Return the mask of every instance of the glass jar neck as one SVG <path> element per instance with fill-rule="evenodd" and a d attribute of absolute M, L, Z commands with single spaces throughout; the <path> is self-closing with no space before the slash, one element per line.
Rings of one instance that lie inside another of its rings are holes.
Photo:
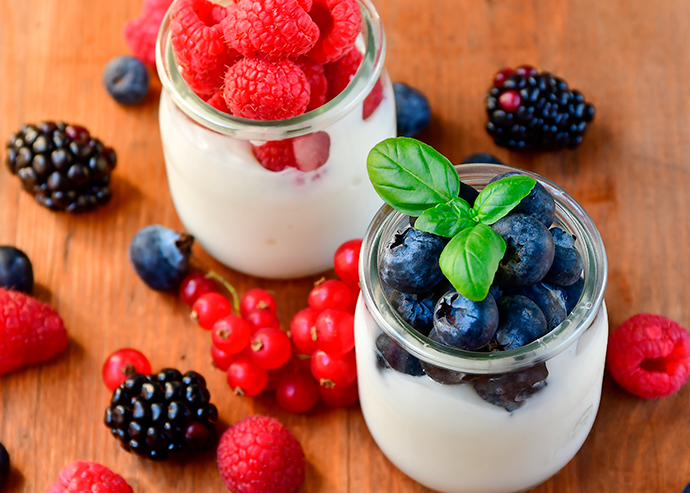
<path fill-rule="evenodd" d="M 454 371 L 477 374 L 491 374 L 517 371 L 551 359 L 574 343 L 593 322 L 602 304 L 607 282 L 607 259 L 602 239 L 592 220 L 582 207 L 567 193 L 556 184 L 534 173 L 505 166 L 481 164 L 467 164 L 455 166 L 462 181 L 480 190 L 496 175 L 511 171 L 516 171 L 535 178 L 554 196 L 556 207 L 556 221 L 577 238 L 580 245 L 584 268 L 584 287 L 580 300 L 574 309 L 562 323 L 542 338 L 517 349 L 491 353 L 466 351 L 449 347 L 431 340 L 408 325 L 389 304 L 378 274 L 378 259 L 380 250 L 385 248 L 387 240 L 407 220 L 407 216 L 394 211 L 387 205 L 381 208 L 370 225 L 364 237 L 360 262 L 360 284 L 365 301 L 371 315 L 380 328 L 412 355 L 431 364 Z"/>
<path fill-rule="evenodd" d="M 386 48 L 385 35 L 380 17 L 371 0 L 359 0 L 362 16 L 362 31 L 357 41 L 357 46 L 363 54 L 363 59 L 357 72 L 348 86 L 337 96 L 317 109 L 296 117 L 275 121 L 260 121 L 234 117 L 218 110 L 207 104 L 190 89 L 182 77 L 174 57 L 170 36 L 170 8 L 163 19 L 156 43 L 156 61 L 158 73 L 163 86 L 181 111 L 201 125 L 214 131 L 241 139 L 258 141 L 279 140 L 295 137 L 322 130 L 343 117 L 360 105 L 373 88 L 382 72 Z"/>

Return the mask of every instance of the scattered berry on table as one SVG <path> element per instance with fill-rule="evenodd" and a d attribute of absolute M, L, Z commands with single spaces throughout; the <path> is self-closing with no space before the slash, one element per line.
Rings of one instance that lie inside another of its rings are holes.
<path fill-rule="evenodd" d="M 104 382 L 110 391 L 114 391 L 118 387 L 128 378 L 136 373 L 147 374 L 151 374 L 151 366 L 145 355 L 136 349 L 127 348 L 123 348 L 112 353 L 106 360 L 102 369 L 102 375 Z"/>
<path fill-rule="evenodd" d="M 327 309 L 347 310 L 351 306 L 352 300 L 352 293 L 349 287 L 341 280 L 327 280 L 316 285 L 310 292 L 308 296 L 308 303 L 310 308 L 316 312 L 320 312 Z"/>
<path fill-rule="evenodd" d="M 337 276 L 350 287 L 359 289 L 359 259 L 362 243 L 362 239 L 353 239 L 346 242 L 339 246 L 334 255 L 334 268 Z"/>
<path fill-rule="evenodd" d="M 499 314 L 499 324 L 495 335 L 498 346 L 504 350 L 508 350 L 520 347 L 530 343 L 543 336 L 548 332 L 546 318 L 537 304 L 527 297 L 519 295 L 504 296 L 496 303 Z"/>
<path fill-rule="evenodd" d="M 218 467 L 224 484 L 232 493 L 294 493 L 304 481 L 305 473 L 305 457 L 299 442 L 286 428 L 275 419 L 259 415 L 255 415 L 246 418 L 233 425 L 222 435 L 217 450 Z"/>
<path fill-rule="evenodd" d="M 192 320 L 196 322 L 200 327 L 206 330 L 212 330 L 214 325 L 218 320 L 231 314 L 232 310 L 232 306 L 226 297 L 216 292 L 210 292 L 200 296 L 193 305 L 193 310 L 190 316 Z"/>
<path fill-rule="evenodd" d="M 115 151 L 103 145 L 100 140 L 93 138 L 85 128 L 60 122 L 41 122 L 36 124 L 25 125 L 10 137 L 7 143 L 7 165 L 11 172 L 18 175 L 25 190 L 32 194 L 38 203 L 52 210 L 58 211 L 81 212 L 92 210 L 107 203 L 111 197 L 110 183 L 111 173 L 117 162 Z"/>
<path fill-rule="evenodd" d="M 382 333 L 376 338 L 377 362 L 381 368 L 389 367 L 396 371 L 408 374 L 414 376 L 420 376 L 424 374 L 421 364 L 419 359 L 410 354 L 394 341 L 386 333 Z"/>
<path fill-rule="evenodd" d="M 685 486 L 685 487 L 682 491 L 681 493 L 690 493 L 690 482 L 689 484 Z"/>
<path fill-rule="evenodd" d="M 226 69 L 233 65 L 239 54 L 224 42 L 223 31 L 221 23 L 226 16 L 228 10 L 207 0 L 178 0 L 173 6 L 170 16 L 171 41 L 174 54 L 181 71 L 182 76 L 192 90 L 202 98 L 210 97 L 222 88 Z"/>
<path fill-rule="evenodd" d="M 46 493 L 89 493 L 93 492 L 104 493 L 133 493 L 132 489 L 123 478 L 106 467 L 100 464 L 93 462 L 76 461 L 68 465 L 62 469 L 55 483 L 49 487 Z"/>
<path fill-rule="evenodd" d="M 258 365 L 249 353 L 242 352 L 234 358 L 227 370 L 227 383 L 236 395 L 251 397 L 258 395 L 264 390 L 267 384 L 268 378 L 267 370 Z"/>
<path fill-rule="evenodd" d="M 358 401 L 359 397 L 357 379 L 351 384 L 344 387 L 335 387 L 319 386 L 319 395 L 322 400 L 332 407 L 341 408 L 347 407 Z"/>
<path fill-rule="evenodd" d="M 488 114 L 487 131 L 493 138 L 497 145 L 514 150 L 552 150 L 578 147 L 595 113 L 594 106 L 586 102 L 582 94 L 576 90 L 570 90 L 564 81 L 547 72 L 538 73 L 533 67 L 523 66 L 514 71 L 510 69 L 503 69 L 496 74 L 493 84 L 486 98 L 486 109 Z"/>
<path fill-rule="evenodd" d="M 130 242 L 128 253 L 130 261 L 137 274 L 148 287 L 160 291 L 168 291 L 177 289 L 187 274 L 189 267 L 189 259 L 194 239 L 191 235 L 177 232 L 161 225 L 150 225 L 139 230 Z"/>
<path fill-rule="evenodd" d="M 290 331 L 292 340 L 297 349 L 303 354 L 310 355 L 318 349 L 317 342 L 317 335 L 315 326 L 318 313 L 310 308 L 305 308 L 296 313 L 291 322 Z"/>
<path fill-rule="evenodd" d="M 289 412 L 296 413 L 300 413 L 305 412 L 314 407 L 319 398 L 318 385 L 310 373 L 302 371 L 297 371 L 285 375 L 280 381 L 276 389 L 276 398 L 280 406 Z"/>
<path fill-rule="evenodd" d="M 456 348 L 468 350 L 477 350 L 487 345 L 493 338 L 499 324 L 499 311 L 493 298 L 489 294 L 483 301 L 477 302 L 470 300 L 456 291 L 452 290 L 441 297 L 435 306 L 433 324 L 440 341 L 445 344 Z"/>
<path fill-rule="evenodd" d="M 498 164 L 503 165 L 505 164 L 500 159 L 493 155 L 488 153 L 473 153 L 462 160 L 461 164 L 475 163 Z"/>
<path fill-rule="evenodd" d="M 148 70 L 141 60 L 132 56 L 118 56 L 107 63 L 102 76 L 103 83 L 107 91 L 113 99 L 117 102 L 124 105 L 132 105 L 138 103 L 144 99 L 148 93 L 150 83 Z"/>
<path fill-rule="evenodd" d="M 356 38 L 360 34 L 361 20 L 359 3 L 355 0 L 314 0 L 309 15 L 319 28 L 320 35 L 314 47 L 307 53 L 308 57 L 319 63 L 328 63 L 339 59 L 349 51 L 354 45 Z"/>
<path fill-rule="evenodd" d="M 34 281 L 33 270 L 31 262 L 27 255 L 22 251 L 12 246 L 0 246 L 0 287 L 11 290 L 15 290 L 30 294 L 33 288 Z"/>
<path fill-rule="evenodd" d="M 232 361 L 234 360 L 236 355 L 234 354 L 227 353 L 217 348 L 213 343 L 211 346 L 211 355 L 213 363 L 217 368 L 223 371 L 227 371 Z"/>
<path fill-rule="evenodd" d="M 492 375 L 481 375 L 470 380 L 479 397 L 492 404 L 503 407 L 506 411 L 511 412 L 522 406 L 529 397 L 545 387 L 548 372 L 545 362 L 533 367 L 516 372 Z"/>
<path fill-rule="evenodd" d="M 399 136 L 411 137 L 423 131 L 428 125 L 431 119 L 431 109 L 427 98 L 422 92 L 404 83 L 397 82 L 392 84 L 395 96 L 397 127 L 397 132 Z"/>
<path fill-rule="evenodd" d="M 258 330 L 252 334 L 250 344 L 251 352 L 251 356 L 255 363 L 265 369 L 276 369 L 282 366 L 289 360 L 292 353 L 292 347 L 290 339 L 285 333 L 278 329 L 270 327 L 265 327 Z"/>
<path fill-rule="evenodd" d="M 275 391 L 282 378 L 299 370 L 309 372 L 309 368 L 303 369 L 301 367 L 304 361 L 308 362 L 308 360 L 300 360 L 293 354 L 287 362 L 279 368 L 271 370 L 267 370 L 268 380 L 266 384 L 265 391 Z"/>
<path fill-rule="evenodd" d="M 297 0 L 238 0 L 221 23 L 226 42 L 231 47 L 246 57 L 263 57 L 269 60 L 278 61 L 289 58 L 294 58 L 311 50 L 319 38 L 320 32 L 318 27 Z"/>
<path fill-rule="evenodd" d="M 182 301 L 188 306 L 192 307 L 197 299 L 202 295 L 211 292 L 218 292 L 217 286 L 213 280 L 209 278 L 204 274 L 199 272 L 193 272 L 184 278 L 180 285 L 179 294 Z"/>
<path fill-rule="evenodd" d="M 312 355 L 311 362 L 311 373 L 321 386 L 330 387 L 344 387 L 349 385 L 356 380 L 357 376 L 356 360 L 354 350 L 339 356 L 332 356 L 322 350 L 318 350 Z"/>
<path fill-rule="evenodd" d="M 150 66 L 155 67 L 155 46 L 158 33 L 160 26 L 165 15 L 173 0 L 144 0 L 141 12 L 139 16 L 128 21 L 125 25 L 123 33 L 126 42 L 132 53 L 139 59 Z"/>
<path fill-rule="evenodd" d="M 348 85 L 354 77 L 363 59 L 363 55 L 353 46 L 344 56 L 331 63 L 327 63 L 324 67 L 328 84 L 327 97 L 328 102 L 340 94 Z"/>
<path fill-rule="evenodd" d="M 690 374 L 690 335 L 687 330 L 671 319 L 660 315 L 642 313 L 631 317 L 610 333 L 607 355 L 607 366 L 615 380 L 628 391 L 643 398 L 657 398 L 669 396 L 677 391 L 687 381 Z"/>
<path fill-rule="evenodd" d="M 332 356 L 341 356 L 351 351 L 354 347 L 354 319 L 353 315 L 345 311 L 333 308 L 329 308 L 324 310 L 318 315 L 315 323 L 316 337 L 316 343 L 318 348 Z"/>
<path fill-rule="evenodd" d="M 240 299 L 240 312 L 242 317 L 246 317 L 250 311 L 257 308 L 261 309 L 266 308 L 270 309 L 274 312 L 278 311 L 274 297 L 266 290 L 259 288 L 253 288 L 246 292 Z"/>
<path fill-rule="evenodd" d="M 214 404 L 210 404 L 210 394 L 206 387 L 205 379 L 196 372 L 190 371 L 183 375 L 177 369 L 163 369 L 157 374 L 151 375 L 135 374 L 131 376 L 115 390 L 105 414 L 105 423 L 124 449 L 152 460 L 166 460 L 169 455 L 182 454 L 213 446 L 217 437 L 215 425 L 219 414 Z"/>
<path fill-rule="evenodd" d="M 217 320 L 212 327 L 212 344 L 226 354 L 237 354 L 248 346 L 251 338 L 251 329 L 248 323 L 240 317 L 233 315 L 227 315 Z"/>
<path fill-rule="evenodd" d="M 10 469 L 10 457 L 6 449 L 2 443 L 0 443 L 0 489 L 3 487 L 9 475 Z M 317 391 L 317 398 L 318 396 L 318 389 Z"/>
<path fill-rule="evenodd" d="M 564 231 L 560 228 L 552 228 L 550 231 L 553 237 L 555 250 L 554 260 L 550 269 L 544 278 L 544 281 L 557 285 L 566 286 L 573 284 L 580 278 L 583 268 L 583 263 L 581 255 L 575 245 L 575 237 Z"/>
<path fill-rule="evenodd" d="M 245 318 L 253 333 L 260 329 L 268 327 L 278 329 L 280 328 L 280 323 L 275 312 L 269 308 L 255 308 L 249 312 Z"/>
<path fill-rule="evenodd" d="M 67 334 L 62 320 L 55 309 L 18 291 L 10 291 L 0 288 L 0 375 L 4 374 L 30 364 L 46 361 L 66 349 L 67 345 Z"/>
<path fill-rule="evenodd" d="M 310 101 L 310 88 L 309 83 L 304 73 L 293 61 L 285 60 L 274 62 L 261 58 L 243 58 L 229 68 L 225 74 L 224 83 L 224 96 L 229 109 L 233 115 L 244 118 L 260 120 L 280 120 L 300 115 L 304 113 Z M 266 80 L 271 81 L 269 85 Z"/>

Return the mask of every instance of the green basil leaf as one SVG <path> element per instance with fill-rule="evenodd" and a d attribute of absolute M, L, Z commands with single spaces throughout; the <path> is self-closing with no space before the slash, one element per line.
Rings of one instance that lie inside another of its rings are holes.
<path fill-rule="evenodd" d="M 477 198 L 473 207 L 480 222 L 489 225 L 494 223 L 506 215 L 519 204 L 521 200 L 525 198 L 536 184 L 536 180 L 531 177 L 520 175 L 513 175 L 489 184 L 484 188 Z"/>
<path fill-rule="evenodd" d="M 387 139 L 374 146 L 367 157 L 367 170 L 372 184 L 379 195 L 384 201 L 400 212 L 414 216 L 418 216 L 425 210 L 438 204 L 447 202 L 459 195 L 459 179 L 456 171 L 448 159 L 430 146 L 411 138 L 398 137 Z"/>
<path fill-rule="evenodd" d="M 439 264 L 443 273 L 460 294 L 474 301 L 480 301 L 486 298 L 493 280 L 500 261 L 505 253 L 506 245 L 503 239 L 489 227 L 480 223 L 471 228 L 463 230 L 446 245 L 440 257 Z"/>
<path fill-rule="evenodd" d="M 476 222 L 473 218 L 469 204 L 464 199 L 456 198 L 446 203 L 441 204 L 426 210 L 419 216 L 415 223 L 415 228 L 422 231 L 446 237 L 451 238 L 464 229 L 474 226 Z"/>

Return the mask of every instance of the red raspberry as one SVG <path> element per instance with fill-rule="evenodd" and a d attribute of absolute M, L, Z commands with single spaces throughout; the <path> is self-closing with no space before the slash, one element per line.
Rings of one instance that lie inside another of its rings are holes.
<path fill-rule="evenodd" d="M 210 96 L 219 91 L 223 84 L 223 76 L 227 67 L 232 65 L 239 54 L 224 43 L 222 27 L 220 23 L 225 17 L 227 13 L 226 9 L 207 0 L 179 0 L 174 4 L 171 14 L 171 39 L 174 53 L 184 79 L 193 91 L 203 97 Z"/>
<path fill-rule="evenodd" d="M 231 113 L 226 103 L 222 92 L 218 92 L 209 98 L 205 100 L 206 103 L 218 110 L 225 113 Z"/>
<path fill-rule="evenodd" d="M 132 489 L 121 476 L 118 475 L 103 465 L 93 462 L 76 461 L 63 468 L 58 477 L 57 482 L 48 488 L 47 493 L 133 493 Z"/>
<path fill-rule="evenodd" d="M 306 172 L 313 171 L 321 167 L 327 162 L 330 155 L 330 137 L 328 133 L 323 131 L 319 131 L 292 139 L 293 149 L 297 169 Z"/>
<path fill-rule="evenodd" d="M 62 320 L 55 309 L 18 291 L 10 291 L 0 288 L 0 375 L 27 365 L 48 360 L 65 349 L 67 345 L 67 334 Z"/>
<path fill-rule="evenodd" d="M 352 48 L 344 57 L 335 62 L 326 64 L 325 69 L 326 76 L 328 83 L 327 101 L 331 100 L 341 93 L 350 82 L 356 73 L 362 61 L 363 56 L 356 48 Z"/>
<path fill-rule="evenodd" d="M 369 94 L 365 99 L 363 103 L 363 119 L 366 120 L 376 109 L 380 104 L 383 99 L 383 87 L 380 78 L 379 78 Z"/>
<path fill-rule="evenodd" d="M 141 13 L 138 17 L 130 20 L 126 23 L 123 32 L 124 37 L 127 44 L 133 54 L 142 61 L 147 64 L 155 67 L 155 44 L 162 20 L 173 0 L 144 0 Z"/>
<path fill-rule="evenodd" d="M 644 398 L 656 398 L 669 396 L 674 393 L 687 381 L 690 374 L 690 334 L 682 327 L 672 320 L 660 315 L 648 314 L 638 314 L 627 320 L 610 334 L 607 358 L 607 365 L 614 379 L 629 392 Z"/>
<path fill-rule="evenodd" d="M 314 48 L 307 53 L 308 57 L 319 63 L 328 63 L 339 59 L 353 47 L 361 27 L 361 20 L 359 4 L 356 0 L 315 0 L 309 14 L 320 29 L 320 36 Z"/>
<path fill-rule="evenodd" d="M 233 115 L 256 120 L 278 120 L 293 117 L 304 113 L 310 99 L 310 86 L 303 71 L 292 61 L 286 60 L 274 63 L 264 59 L 256 58 L 245 58 L 236 63 L 226 72 L 225 79 L 224 96 L 227 104 Z"/>
<path fill-rule="evenodd" d="M 277 61 L 296 56 L 306 53 L 313 48 L 319 38 L 320 32 L 317 26 L 297 0 L 239 0 L 232 9 L 228 10 L 228 15 L 222 23 L 225 39 L 229 46 L 248 57 L 264 57 L 270 60 Z"/>
<path fill-rule="evenodd" d="M 281 171 L 287 167 L 297 167 L 295 159 L 292 138 L 279 141 L 270 141 L 260 146 L 256 146 L 252 145 L 253 152 L 258 162 L 265 168 L 270 171 Z"/>
<path fill-rule="evenodd" d="M 292 493 L 297 490 L 304 480 L 305 474 L 305 457 L 299 442 L 286 428 L 275 419 L 259 415 L 255 415 L 246 418 L 229 428 L 222 436 L 217 451 L 218 464 L 221 477 L 226 487 L 234 493 Z"/>
<path fill-rule="evenodd" d="M 328 83 L 326 77 L 324 65 L 313 61 L 306 57 L 300 57 L 295 62 L 303 71 L 310 85 L 310 101 L 307 107 L 306 111 L 310 111 L 319 107 L 326 102 Z"/>

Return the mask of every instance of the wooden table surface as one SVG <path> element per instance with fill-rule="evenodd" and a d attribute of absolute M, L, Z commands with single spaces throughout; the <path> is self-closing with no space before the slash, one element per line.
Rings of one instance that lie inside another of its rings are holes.
<path fill-rule="evenodd" d="M 0 244 L 18 246 L 32 258 L 37 285 L 33 295 L 59 309 L 69 333 L 68 350 L 50 362 L 0 377 L 0 440 L 9 450 L 14 466 L 7 490 L 13 493 L 41 493 L 53 482 L 61 468 L 73 460 L 99 461 L 125 477 L 137 493 L 224 491 L 212 452 L 187 463 L 151 463 L 122 451 L 101 421 L 110 396 L 99 375 L 104 359 L 117 348 L 132 346 L 146 353 L 155 369 L 169 365 L 205 374 L 224 427 L 253 412 L 272 415 L 287 425 L 301 442 L 309 464 L 302 492 L 428 492 L 396 469 L 380 452 L 367 430 L 358 405 L 341 411 L 320 407 L 305 415 L 290 415 L 279 408 L 271 395 L 253 399 L 232 396 L 223 373 L 212 368 L 209 354 L 210 336 L 188 321 L 189 310 L 177 297 L 151 291 L 137 278 L 127 260 L 127 244 L 138 229 L 153 222 L 181 228 L 169 194 L 158 127 L 158 80 L 144 103 L 127 109 L 116 104 L 101 86 L 101 72 L 108 59 L 129 52 L 120 33 L 125 22 L 139 13 L 140 0 L 0 0 L 0 136 L 2 141 L 24 123 L 53 119 L 83 124 L 118 152 L 119 164 L 113 178 L 113 201 L 100 211 L 78 216 L 54 213 L 37 205 L 2 164 L 0 171 Z M 512 165 L 530 169 L 558 182 L 586 207 L 599 228 L 608 251 L 610 271 L 607 299 L 611 328 L 639 311 L 661 313 L 690 328 L 690 96 L 690 3 L 685 0 L 650 2 L 643 0 L 376 0 L 388 35 L 387 68 L 393 80 L 406 82 L 426 92 L 433 108 L 433 124 L 420 136 L 457 163 L 470 152 L 490 151 Z M 626 393 L 606 374 L 601 407 L 592 432 L 578 455 L 558 475 L 532 491 L 538 492 L 679 493 L 690 480 L 690 384 L 668 399 L 646 401 Z M 575 151 L 520 155 L 495 146 L 485 132 L 484 95 L 497 68 L 528 63 L 562 76 L 597 106 L 597 117 L 583 144 Z M 316 276 L 291 282 L 250 278 L 221 266 L 196 245 L 193 265 L 222 272 L 240 291 L 259 286 L 275 292 L 283 326 L 303 307 Z"/>

